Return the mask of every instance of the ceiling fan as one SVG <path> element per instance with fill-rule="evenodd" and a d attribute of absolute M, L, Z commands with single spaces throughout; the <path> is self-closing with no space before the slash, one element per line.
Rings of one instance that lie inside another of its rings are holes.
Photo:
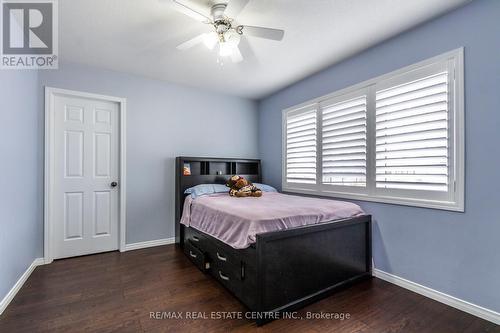
<path fill-rule="evenodd" d="M 177 50 L 187 50 L 199 44 L 204 43 L 211 51 L 218 45 L 220 57 L 229 57 L 236 63 L 243 61 L 243 56 L 238 46 L 242 37 L 250 36 L 279 41 L 283 39 L 285 31 L 277 29 L 263 27 L 244 25 L 235 25 L 234 19 L 244 8 L 248 4 L 249 0 L 231 0 L 227 3 L 216 3 L 211 6 L 207 6 L 205 12 L 190 4 L 188 0 L 173 0 L 176 9 L 184 14 L 189 16 L 205 24 L 212 26 L 213 30 L 195 37 L 177 46 Z"/>

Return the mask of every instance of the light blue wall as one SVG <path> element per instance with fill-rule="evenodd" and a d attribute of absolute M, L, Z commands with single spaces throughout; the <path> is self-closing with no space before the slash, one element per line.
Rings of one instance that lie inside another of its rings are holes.
<path fill-rule="evenodd" d="M 252 101 L 120 73 L 71 64 L 62 64 L 58 71 L 46 70 L 38 73 L 29 71 L 0 71 L 0 175 L 0 297 L 0 301 L 11 288 L 35 258 L 43 257 L 43 179 L 44 85 L 48 86 L 123 97 L 127 98 L 127 243 L 132 243 L 174 237 L 174 158 L 179 155 L 243 157 L 258 157 L 257 140 L 257 127 L 258 117 L 256 103 Z"/>
<path fill-rule="evenodd" d="M 500 0 L 476 0 L 468 5 L 379 45 L 293 85 L 261 101 L 259 107 L 259 145 L 265 181 L 277 187 L 281 186 L 281 110 L 294 105 L 462 46 L 465 47 L 466 153 L 466 213 L 460 213 L 375 203 L 357 202 L 374 217 L 374 256 L 375 266 L 382 270 L 496 311 L 500 311 L 500 219 L 498 211 L 500 202 Z"/>
<path fill-rule="evenodd" d="M 258 157 L 257 130 L 258 115 L 256 103 L 250 100 L 223 95 L 120 73 L 71 64 L 63 64 L 58 71 L 44 71 L 40 73 L 39 95 L 43 90 L 42 86 L 48 86 L 127 98 L 127 243 L 132 243 L 174 237 L 174 158 L 180 155 L 238 157 Z M 39 132 L 39 140 L 43 137 Z"/>
<path fill-rule="evenodd" d="M 42 201 L 43 186 L 42 149 L 41 132 L 43 128 L 43 117 L 38 98 L 37 73 L 32 71 L 12 71 L 0 70 L 0 77 L 0 301 L 34 260 L 39 257 L 42 246 L 41 234 L 43 229 Z"/>

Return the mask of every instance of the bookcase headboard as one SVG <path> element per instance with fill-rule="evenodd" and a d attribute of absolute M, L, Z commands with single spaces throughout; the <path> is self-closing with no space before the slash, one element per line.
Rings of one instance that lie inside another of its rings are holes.
<path fill-rule="evenodd" d="M 175 235 L 176 243 L 180 243 L 183 238 L 180 222 L 185 196 L 184 191 L 193 186 L 201 184 L 225 184 L 228 179 L 233 175 L 240 175 L 252 182 L 261 183 L 261 162 L 257 159 L 210 158 L 210 157 L 183 157 L 176 157 L 176 166 L 175 170 L 176 174 L 175 205 Z M 186 165 L 189 169 L 189 175 L 184 175 L 184 168 Z"/>

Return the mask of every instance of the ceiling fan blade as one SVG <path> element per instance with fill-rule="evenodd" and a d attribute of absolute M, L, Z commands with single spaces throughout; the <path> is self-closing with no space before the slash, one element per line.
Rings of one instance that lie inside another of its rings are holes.
<path fill-rule="evenodd" d="M 248 4 L 249 0 L 229 0 L 229 2 L 224 12 L 225 15 L 231 18 L 236 18 L 246 6 Z"/>
<path fill-rule="evenodd" d="M 205 36 L 205 34 L 201 34 L 183 43 L 178 45 L 176 48 L 179 50 L 183 51 L 191 48 L 199 44 L 203 43 Z"/>
<path fill-rule="evenodd" d="M 242 36 L 241 40 L 238 46 L 239 49 L 244 56 L 245 63 L 253 63 L 258 64 L 259 62 L 257 57 L 254 51 L 249 42 L 247 37 L 243 36 Z"/>
<path fill-rule="evenodd" d="M 244 35 L 252 36 L 262 38 L 280 41 L 283 39 L 285 31 L 284 30 L 269 28 L 253 26 L 249 26 L 245 25 L 241 26 L 241 30 Z"/>
<path fill-rule="evenodd" d="M 236 46 L 233 50 L 232 54 L 231 55 L 231 59 L 233 63 L 238 63 L 242 61 L 243 61 L 243 57 L 239 48 Z"/>
<path fill-rule="evenodd" d="M 195 7 L 190 4 L 185 0 L 173 0 L 174 6 L 175 9 L 180 12 L 194 19 L 204 23 L 209 23 L 213 20 L 211 18 L 203 13 L 199 10 L 194 8 Z"/>

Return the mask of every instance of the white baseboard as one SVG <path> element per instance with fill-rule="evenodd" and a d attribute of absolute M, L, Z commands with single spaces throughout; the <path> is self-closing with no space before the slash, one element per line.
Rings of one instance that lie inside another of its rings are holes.
<path fill-rule="evenodd" d="M 21 288 L 29 277 L 33 271 L 36 267 L 45 264 L 44 258 L 36 258 L 21 276 L 18 280 L 10 290 L 0 302 L 0 315 L 1 315 Z"/>
<path fill-rule="evenodd" d="M 156 240 L 142 242 L 127 244 L 125 246 L 125 251 L 128 251 L 140 249 L 152 247 L 166 245 L 175 243 L 175 237 L 171 237 L 171 238 L 160 239 Z"/>
<path fill-rule="evenodd" d="M 500 313 L 494 311 L 480 306 L 457 298 L 430 288 L 405 279 L 377 269 L 373 269 L 373 276 L 394 284 L 442 303 L 468 313 L 496 324 L 500 325 Z"/>

